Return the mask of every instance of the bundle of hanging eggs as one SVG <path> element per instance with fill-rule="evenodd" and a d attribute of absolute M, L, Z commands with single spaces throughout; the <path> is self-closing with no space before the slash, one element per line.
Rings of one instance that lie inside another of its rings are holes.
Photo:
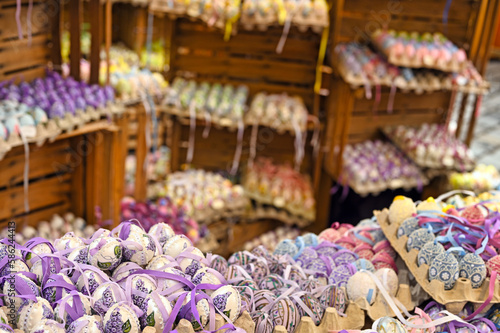
<path fill-rule="evenodd" d="M 239 317 L 242 311 L 240 293 L 225 281 L 221 274 L 209 267 L 209 261 L 199 249 L 195 248 L 187 237 L 175 234 L 167 224 L 162 223 L 154 225 L 147 234 L 137 223 L 124 222 L 111 231 L 99 228 L 88 240 L 69 233 L 52 242 L 42 238 L 33 238 L 23 246 L 15 244 L 15 256 L 11 263 L 1 259 L 0 274 L 3 278 L 3 301 L 14 309 L 9 311 L 12 321 L 0 309 L 0 317 L 13 326 L 2 325 L 2 332 L 13 332 L 12 327 L 25 332 L 123 332 L 138 333 L 150 325 L 156 332 L 169 331 L 183 319 L 187 320 L 195 330 L 215 330 L 214 314 L 219 314 L 229 323 L 227 327 L 231 330 L 236 329 L 231 323 Z M 10 241 L 5 239 L 0 242 L 0 257 L 8 259 Z"/>
<path fill-rule="evenodd" d="M 494 165 L 488 165 L 480 164 L 472 171 L 463 173 L 455 172 L 450 175 L 449 181 L 453 189 L 461 189 L 470 190 L 478 193 L 486 191 L 495 190 L 500 187 L 500 175 L 498 171 Z"/>
<path fill-rule="evenodd" d="M 397 66 L 412 67 L 426 67 L 451 72 L 458 72 L 467 66 L 467 55 L 465 51 L 455 45 L 441 33 L 436 33 L 432 34 L 428 33 L 420 34 L 416 32 L 408 33 L 404 31 L 397 32 L 392 30 L 388 31 L 379 29 L 372 34 L 371 39 L 378 49 L 382 51 L 387 57 L 389 62 Z"/>
<path fill-rule="evenodd" d="M 498 210 L 500 199 L 500 195 L 485 193 L 476 198 L 472 192 L 472 197 L 461 198 L 458 194 L 444 201 L 444 197 L 435 200 L 431 198 L 416 205 L 411 199 L 399 196 L 395 198 L 389 209 L 388 222 L 398 227 L 397 238 L 407 237 L 406 252 L 417 251 L 417 265 L 428 267 L 428 281 L 438 280 L 442 283 L 445 290 L 453 289 L 458 279 L 462 278 L 469 281 L 473 289 L 484 288 L 483 283 L 488 276 L 495 276 L 500 270 L 500 257 L 498 253 L 498 245 L 500 241 L 500 235 L 498 231 L 500 216 Z"/>

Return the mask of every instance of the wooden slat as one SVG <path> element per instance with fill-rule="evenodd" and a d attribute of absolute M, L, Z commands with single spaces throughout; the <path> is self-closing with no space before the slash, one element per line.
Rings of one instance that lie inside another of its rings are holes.
<path fill-rule="evenodd" d="M 80 80 L 80 72 L 81 50 L 81 41 L 80 41 L 82 13 L 82 6 L 81 1 L 70 1 L 68 7 L 69 5 L 70 27 L 70 73 L 76 80 Z"/>
<path fill-rule="evenodd" d="M 0 15 L 2 19 L 2 23 L 0 27 L 0 40 L 4 41 L 12 39 L 18 39 L 18 34 L 17 25 L 15 17 L 16 9 L 16 4 L 9 6 L 3 6 L 0 10 Z M 48 33 L 50 18 L 48 14 L 44 10 L 44 1 L 34 1 L 32 13 L 32 18 L 31 23 L 32 27 L 31 31 L 33 35 L 44 33 Z M 20 20 L 24 38 L 26 38 L 27 30 L 27 14 L 28 4 L 24 3 L 21 8 Z"/>
<path fill-rule="evenodd" d="M 89 82 L 92 84 L 99 84 L 100 53 L 101 49 L 101 31 L 103 24 L 103 16 L 102 9 L 100 4 L 100 0 L 90 0 L 89 9 L 92 14 L 90 20 L 91 45 L 90 56 L 90 75 Z"/>
<path fill-rule="evenodd" d="M 30 210 L 36 210 L 48 206 L 64 202 L 69 202 L 69 195 L 71 188 L 70 175 L 64 175 L 60 177 L 53 177 L 34 182 L 29 187 L 29 202 Z M 0 220 L 6 219 L 19 214 L 24 213 L 24 190 L 22 186 L 17 186 L 0 192 Z"/>
<path fill-rule="evenodd" d="M 7 219 L 0 221 L 0 228 L 7 227 L 7 223 L 13 220 L 16 224 L 17 232 L 22 232 L 23 227 L 28 226 L 36 227 L 42 221 L 49 221 L 55 213 L 61 215 L 69 211 L 74 212 L 68 202 L 63 202 L 52 206 L 46 207 L 29 213 L 29 214 L 22 215 L 14 217 L 11 219 Z"/>

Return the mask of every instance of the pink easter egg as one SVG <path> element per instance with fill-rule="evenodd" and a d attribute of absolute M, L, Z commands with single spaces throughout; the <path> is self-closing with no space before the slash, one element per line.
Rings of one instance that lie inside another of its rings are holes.
<path fill-rule="evenodd" d="M 386 252 L 394 261 L 397 257 L 397 255 L 395 251 L 388 240 L 382 240 L 374 245 L 373 250 L 375 253 L 384 252 Z"/>
<path fill-rule="evenodd" d="M 353 240 L 346 236 L 343 236 L 334 243 L 345 248 L 352 251 L 356 246 L 357 245 Z"/>
<path fill-rule="evenodd" d="M 493 271 L 497 272 L 497 280 L 500 280 L 500 255 L 498 255 L 493 257 L 486 262 L 486 266 L 488 271 L 488 276 L 491 276 Z"/>
<path fill-rule="evenodd" d="M 365 243 L 363 244 L 361 244 L 355 247 L 353 251 L 361 258 L 367 259 L 367 260 L 371 261 L 374 256 L 374 253 L 371 246 Z"/>
<path fill-rule="evenodd" d="M 413 58 L 415 56 L 416 52 L 414 45 L 410 43 L 406 45 L 405 50 L 406 56 L 409 58 Z"/>
<path fill-rule="evenodd" d="M 386 252 L 377 252 L 374 256 L 371 261 L 375 268 L 377 270 L 381 268 L 390 268 L 397 272 L 397 267 L 393 258 Z"/>
<path fill-rule="evenodd" d="M 400 57 L 404 54 L 405 50 L 404 44 L 400 42 L 396 42 L 391 48 L 391 52 L 394 56 L 399 57 Z"/>
<path fill-rule="evenodd" d="M 341 235 L 337 230 L 330 228 L 328 229 L 326 229 L 319 234 L 318 238 L 323 241 L 324 240 L 325 241 L 334 242 L 341 237 Z"/>

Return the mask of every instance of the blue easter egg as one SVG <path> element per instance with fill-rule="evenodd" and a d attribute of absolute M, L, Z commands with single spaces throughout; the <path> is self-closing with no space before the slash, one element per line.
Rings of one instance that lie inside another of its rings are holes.
<path fill-rule="evenodd" d="M 459 266 L 458 262 L 454 256 L 450 252 L 445 252 L 435 257 L 429 269 L 429 281 L 436 280 L 443 282 L 444 286 L 446 290 L 452 289 L 459 275 Z"/>
<path fill-rule="evenodd" d="M 373 273 L 375 273 L 375 268 L 373 264 L 368 260 L 363 258 L 360 258 L 354 262 L 354 265 L 358 271 L 362 270 L 367 270 Z"/>
<path fill-rule="evenodd" d="M 299 250 L 293 241 L 289 239 L 286 239 L 277 244 L 274 253 L 276 255 L 285 255 L 287 254 L 291 256 L 291 257 L 295 257 L 297 254 Z"/>
<path fill-rule="evenodd" d="M 419 224 L 418 223 L 418 218 L 414 217 L 409 217 L 403 221 L 398 229 L 397 233 L 397 237 L 399 238 L 405 235 L 408 236 L 414 231 L 420 228 Z"/>
<path fill-rule="evenodd" d="M 459 276 L 463 278 L 469 279 L 473 288 L 479 288 L 483 282 L 486 277 L 487 271 L 486 266 L 483 259 L 478 255 L 473 253 L 469 253 L 464 256 L 460 262 L 459 269 Z"/>
<path fill-rule="evenodd" d="M 424 228 L 420 228 L 412 232 L 408 238 L 407 245 L 407 251 L 409 252 L 413 249 L 415 249 L 420 250 L 426 243 L 430 241 L 434 241 L 435 237 L 433 233 L 429 230 Z"/>
<path fill-rule="evenodd" d="M 418 266 L 422 265 L 423 264 L 430 265 L 436 256 L 440 254 L 445 252 L 445 250 L 443 246 L 439 243 L 432 241 L 431 242 L 427 242 L 420 250 L 418 254 L 417 259 Z"/>

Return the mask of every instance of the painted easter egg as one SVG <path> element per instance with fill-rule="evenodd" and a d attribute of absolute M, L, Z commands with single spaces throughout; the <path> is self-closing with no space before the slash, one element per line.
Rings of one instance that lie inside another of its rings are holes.
<path fill-rule="evenodd" d="M 288 297 L 284 297 L 274 304 L 270 312 L 270 315 L 274 325 L 280 325 L 285 327 L 288 332 L 294 332 L 294 331 L 300 320 L 300 315 L 294 303 Z"/>
<path fill-rule="evenodd" d="M 478 255 L 473 253 L 469 253 L 464 256 L 460 262 L 459 267 L 459 276 L 463 278 L 469 279 L 473 288 L 479 288 L 483 282 L 486 277 L 487 271 L 486 266 L 483 259 Z"/>
<path fill-rule="evenodd" d="M 376 284 L 368 273 L 364 272 L 358 272 L 349 278 L 346 287 L 347 295 L 349 299 L 355 301 L 359 299 L 366 299 L 368 304 L 372 304 L 375 300 L 377 289 Z"/>
<path fill-rule="evenodd" d="M 431 264 L 429 271 L 429 281 L 436 280 L 443 282 L 444 286 L 446 290 L 452 289 L 459 275 L 459 266 L 458 262 L 454 256 L 448 252 L 437 255 Z"/>
<path fill-rule="evenodd" d="M 413 201 L 409 198 L 402 196 L 397 196 L 392 203 L 389 208 L 389 215 L 388 213 L 389 222 L 395 224 L 399 225 L 406 219 L 410 217 L 414 214 L 416 214 L 416 209 Z"/>
<path fill-rule="evenodd" d="M 106 333 L 140 333 L 140 327 L 139 320 L 134 310 L 127 304 L 122 302 L 114 305 L 109 309 L 104 317 L 103 321 L 104 331 Z"/>
<path fill-rule="evenodd" d="M 432 241 L 425 243 L 424 245 L 420 250 L 418 253 L 417 258 L 417 262 L 419 266 L 423 264 L 430 265 L 436 256 L 445 252 L 445 250 L 443 246 L 439 243 Z"/>
<path fill-rule="evenodd" d="M 420 250 L 425 244 L 429 242 L 434 241 L 435 237 L 433 233 L 429 230 L 424 228 L 420 228 L 412 232 L 408 238 L 407 245 L 407 250 L 408 252 L 412 250 L 413 249 Z"/>

